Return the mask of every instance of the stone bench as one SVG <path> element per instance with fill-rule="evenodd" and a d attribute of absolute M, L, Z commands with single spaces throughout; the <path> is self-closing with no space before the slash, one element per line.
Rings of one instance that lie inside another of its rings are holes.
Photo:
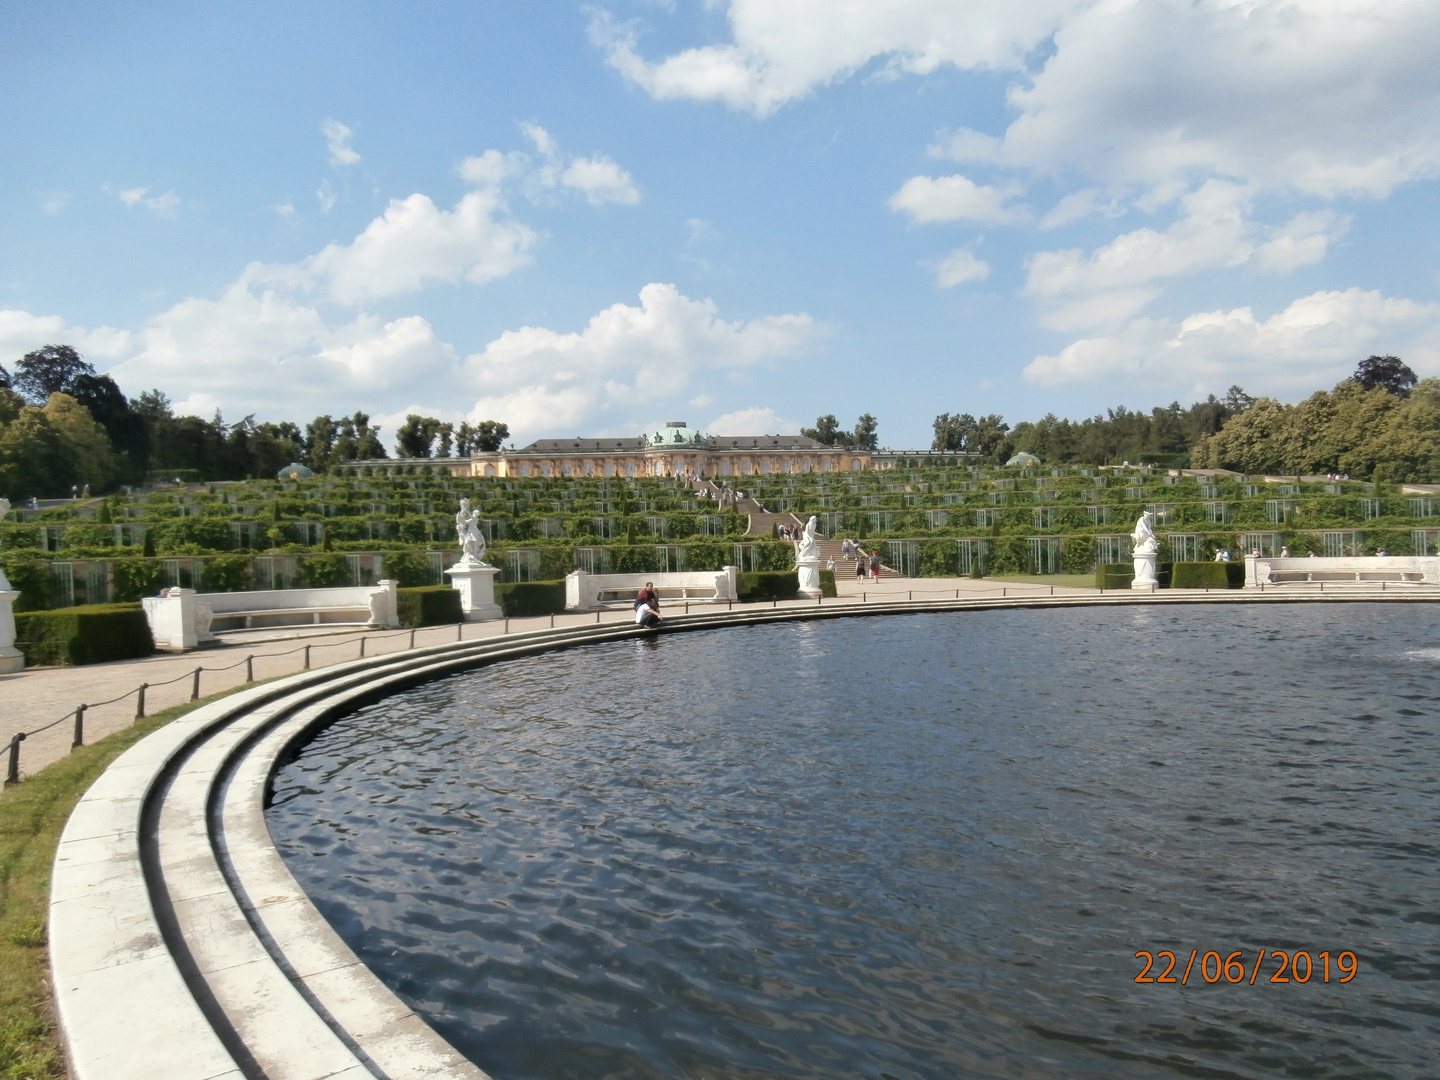
<path fill-rule="evenodd" d="M 169 651 L 182 651 L 218 641 L 217 633 L 264 628 L 340 625 L 398 628 L 397 582 L 388 579 L 374 586 L 255 591 L 203 594 L 184 589 L 168 589 L 160 596 L 145 598 L 142 602 L 157 649 Z"/>
<path fill-rule="evenodd" d="M 1352 584 L 1391 583 L 1417 585 L 1440 585 L 1440 556 L 1365 556 L 1328 558 L 1314 557 L 1293 557 L 1283 558 L 1246 555 L 1246 588 L 1311 584 Z"/>
<path fill-rule="evenodd" d="M 577 570 L 566 577 L 566 610 L 591 611 L 632 605 L 637 594 L 648 582 L 652 582 L 661 601 L 683 601 L 695 603 L 724 603 L 738 599 L 738 568 L 729 565 L 722 570 L 678 573 L 592 575 Z"/>

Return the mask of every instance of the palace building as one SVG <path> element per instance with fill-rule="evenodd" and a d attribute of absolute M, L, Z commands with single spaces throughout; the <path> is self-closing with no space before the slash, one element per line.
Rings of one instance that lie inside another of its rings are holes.
<path fill-rule="evenodd" d="M 446 468 L 454 475 L 494 477 L 661 477 L 694 474 L 713 479 L 768 474 L 859 471 L 891 464 L 873 452 L 826 445 L 800 435 L 715 436 L 700 432 L 681 421 L 673 421 L 651 434 L 627 438 L 596 438 L 582 437 L 538 440 L 520 448 L 474 453 L 468 458 L 354 461 L 341 466 L 347 471 L 364 468 L 387 469 L 417 463 Z"/>

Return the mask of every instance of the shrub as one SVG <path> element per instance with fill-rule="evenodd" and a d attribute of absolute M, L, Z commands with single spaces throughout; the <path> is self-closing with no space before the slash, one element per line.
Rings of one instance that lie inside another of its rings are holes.
<path fill-rule="evenodd" d="M 1197 588 L 1220 589 L 1243 587 L 1245 570 L 1242 562 L 1212 562 L 1183 562 L 1174 564 L 1172 582 L 1173 588 Z"/>
<path fill-rule="evenodd" d="M 400 624 L 404 627 L 412 627 L 455 624 L 464 620 L 459 591 L 448 585 L 397 589 L 397 605 Z"/>
<path fill-rule="evenodd" d="M 838 597 L 835 575 L 834 571 L 826 570 L 819 571 L 822 596 L 826 598 L 834 598 Z"/>
<path fill-rule="evenodd" d="M 398 551 L 385 553 L 383 561 L 385 577 L 396 580 L 401 588 L 431 586 L 429 561 L 425 553 L 412 551 Z"/>
<path fill-rule="evenodd" d="M 739 574 L 738 591 L 739 599 L 743 601 L 752 601 L 795 598 L 799 589 L 798 573 L 794 571 L 763 571 Z"/>
<path fill-rule="evenodd" d="M 27 612 L 16 616 L 17 647 L 24 653 L 27 665 L 80 665 L 147 656 L 154 652 L 154 644 L 145 616 L 138 603 L 79 606 L 48 611 Z"/>
<path fill-rule="evenodd" d="M 246 555 L 223 555 L 206 559 L 203 570 L 203 592 L 229 592 L 246 591 L 253 587 L 250 570 L 252 560 Z"/>
<path fill-rule="evenodd" d="M 495 585 L 495 599 L 507 617 L 529 617 L 563 612 L 565 605 L 565 580 L 553 581 L 514 582 Z"/>
<path fill-rule="evenodd" d="M 16 613 L 45 610 L 49 607 L 49 572 L 48 563 L 10 556 L 0 557 L 0 562 L 13 590 L 21 593 L 12 610 Z"/>
<path fill-rule="evenodd" d="M 343 586 L 350 584 L 350 575 L 348 561 L 344 555 L 330 554 L 318 554 L 302 559 L 300 566 L 300 574 L 306 586 L 318 588 Z"/>
<path fill-rule="evenodd" d="M 134 603 L 143 597 L 158 595 L 163 575 L 163 567 L 159 561 L 136 558 L 115 559 L 111 564 L 112 576 L 112 599 L 117 602 Z"/>
<path fill-rule="evenodd" d="M 1134 571 L 1132 563 L 1099 564 L 1096 569 L 1096 587 L 1102 589 L 1120 589 L 1129 588 L 1134 578 Z"/>

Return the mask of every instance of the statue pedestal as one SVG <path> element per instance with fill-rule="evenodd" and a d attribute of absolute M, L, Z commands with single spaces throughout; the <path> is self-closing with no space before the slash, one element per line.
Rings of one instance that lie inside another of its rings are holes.
<path fill-rule="evenodd" d="M 473 622 L 500 619 L 503 615 L 502 609 L 494 602 L 494 579 L 501 572 L 498 568 L 482 563 L 462 561 L 443 572 L 452 578 L 452 586 L 460 593 L 461 607 L 466 622 Z"/>
<path fill-rule="evenodd" d="M 1156 572 L 1158 557 L 1158 553 L 1137 553 L 1133 555 L 1134 576 L 1131 586 L 1131 590 L 1144 591 L 1154 591 L 1159 588 L 1159 584 Z"/>
<path fill-rule="evenodd" d="M 18 673 L 24 669 L 24 656 L 14 645 L 16 634 L 13 613 L 13 603 L 21 593 L 9 590 L 9 583 L 0 571 L 0 585 L 4 585 L 0 592 L 0 674 Z"/>
<path fill-rule="evenodd" d="M 799 582 L 798 596 L 805 599 L 814 599 L 821 596 L 820 572 L 821 560 L 817 558 L 797 558 L 797 570 Z"/>

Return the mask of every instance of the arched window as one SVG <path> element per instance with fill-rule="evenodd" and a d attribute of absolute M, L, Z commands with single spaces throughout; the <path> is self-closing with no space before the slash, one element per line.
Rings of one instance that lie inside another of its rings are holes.
<path fill-rule="evenodd" d="M 725 476 L 729 476 L 731 473 L 731 462 L 727 459 L 722 459 L 720 463 L 720 475 Z"/>
<path fill-rule="evenodd" d="M 862 468 L 862 463 L 860 459 L 852 459 L 851 464 L 851 471 L 860 471 Z"/>
<path fill-rule="evenodd" d="M 613 462 L 608 461 L 604 463 L 603 470 L 603 475 L 608 478 L 615 476 L 615 466 Z"/>
<path fill-rule="evenodd" d="M 523 478 L 528 478 L 531 474 L 531 467 L 529 463 L 522 463 L 519 467 L 519 475 Z"/>
<path fill-rule="evenodd" d="M 627 463 L 625 467 L 625 474 L 627 478 L 634 478 L 636 475 L 636 467 L 634 463 Z"/>
<path fill-rule="evenodd" d="M 564 462 L 561 467 L 562 475 L 566 477 L 572 477 L 574 468 L 573 463 L 568 462 Z"/>
<path fill-rule="evenodd" d="M 550 478 L 554 472 L 551 464 L 546 463 L 541 465 L 540 469 L 542 478 Z"/>
<path fill-rule="evenodd" d="M 483 468 L 483 476 L 492 477 L 496 475 L 494 465 L 486 464 Z"/>
<path fill-rule="evenodd" d="M 761 460 L 760 467 L 760 472 L 763 474 L 769 474 L 771 471 L 771 460 L 767 458 Z"/>
<path fill-rule="evenodd" d="M 833 471 L 833 460 L 829 457 L 821 459 L 821 471 L 826 472 Z"/>

